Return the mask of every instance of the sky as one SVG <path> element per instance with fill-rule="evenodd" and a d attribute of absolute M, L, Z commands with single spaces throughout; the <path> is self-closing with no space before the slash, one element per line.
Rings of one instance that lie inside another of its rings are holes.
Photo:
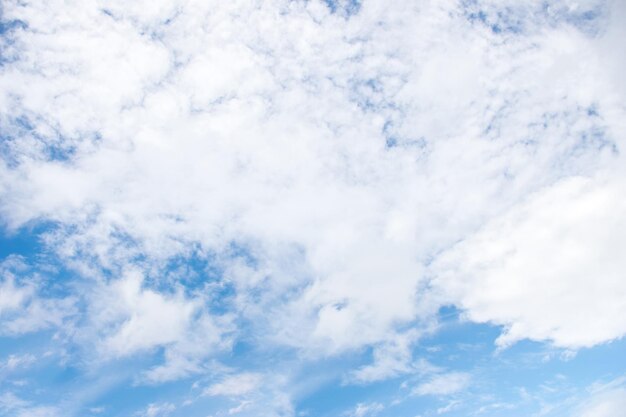
<path fill-rule="evenodd" d="M 45 0 L 3 0 L 0 4 L 0 417 L 621 417 L 626 409 L 626 186 L 626 0 Z"/>

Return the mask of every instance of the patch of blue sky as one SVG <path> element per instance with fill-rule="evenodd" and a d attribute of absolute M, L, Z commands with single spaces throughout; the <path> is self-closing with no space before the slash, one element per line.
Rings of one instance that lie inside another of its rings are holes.
<path fill-rule="evenodd" d="M 544 2 L 531 7 L 516 6 L 498 7 L 487 5 L 478 0 L 466 0 L 461 2 L 463 13 L 468 21 L 475 25 L 481 25 L 487 28 L 496 35 L 504 35 L 508 34 L 519 35 L 526 33 L 531 29 L 564 24 L 572 25 L 587 35 L 595 35 L 601 30 L 602 19 L 606 13 L 606 3 L 598 1 L 585 7 L 571 7 L 567 4 L 559 4 L 559 2 Z"/>
<path fill-rule="evenodd" d="M 217 254 L 205 253 L 201 251 L 195 251 L 190 254 L 176 256 L 169 259 L 163 268 L 159 268 L 153 273 L 147 275 L 145 284 L 161 292 L 166 293 L 181 289 L 187 297 L 198 293 L 210 294 L 210 300 L 206 307 L 212 314 L 220 315 L 231 311 L 233 300 L 236 294 L 236 290 L 233 284 L 224 278 L 224 267 Z"/>
<path fill-rule="evenodd" d="M 259 265 L 257 257 L 254 253 L 254 249 L 250 242 L 239 241 L 239 242 L 234 241 L 229 243 L 228 247 L 225 252 L 226 256 L 231 259 L 237 259 L 243 261 L 245 265 L 252 268 L 256 268 Z"/>
<path fill-rule="evenodd" d="M 6 359 L 11 355 L 33 354 L 39 357 L 43 357 L 46 351 L 51 347 L 53 332 L 49 331 L 40 331 L 42 332 L 30 333 L 18 336 L 6 335 L 0 335 L 0 360 Z M 3 379 L 0 383 L 6 383 Z"/>
<path fill-rule="evenodd" d="M 496 349 L 495 341 L 503 329 L 499 326 L 472 323 L 460 320 L 457 309 L 451 308 L 442 310 L 442 327 L 435 333 L 420 340 L 414 351 L 414 358 L 426 359 L 431 364 L 439 368 L 441 373 L 450 372 L 463 372 L 471 375 L 471 384 L 458 392 L 449 394 L 420 396 L 411 393 L 412 389 L 429 379 L 429 375 L 402 376 L 366 385 L 344 385 L 336 373 L 318 390 L 298 402 L 298 408 L 304 415 L 319 416 L 344 415 L 357 404 L 378 403 L 385 407 L 377 415 L 382 417 L 403 416 L 407 417 L 437 415 L 445 410 L 445 414 L 452 417 L 478 413 L 487 416 L 527 416 L 541 411 L 542 404 L 561 404 L 549 416 L 567 415 L 575 398 L 584 396 L 587 388 L 599 379 L 608 381 L 626 374 L 626 363 L 621 359 L 626 345 L 626 341 L 620 340 L 588 349 L 583 349 L 575 353 L 552 347 L 547 343 L 523 341 L 503 350 Z M 351 356 L 352 363 L 336 364 L 337 369 L 354 369 L 355 356 Z M 361 361 L 366 360 L 368 354 L 356 355 Z M 594 373 L 589 372 L 590 366 L 594 368 Z"/>
<path fill-rule="evenodd" d="M 64 138 L 56 128 L 43 120 L 22 114 L 15 117 L 8 117 L 0 123 L 2 131 L 0 138 L 0 152 L 2 157 L 9 166 L 13 167 L 19 164 L 22 157 L 23 148 L 15 145 L 21 142 L 26 141 L 31 142 L 28 152 L 37 152 L 48 161 L 69 162 L 75 157 L 78 143 L 85 140 L 96 143 L 101 140 L 100 134 L 96 132 L 83 133 L 79 138 Z"/>
<path fill-rule="evenodd" d="M 361 7 L 362 0 L 323 0 L 323 1 L 332 13 L 337 13 L 349 17 L 358 13 Z"/>
<path fill-rule="evenodd" d="M 414 150 L 416 149 L 420 151 L 419 153 L 414 156 L 420 158 L 429 152 L 429 144 L 428 140 L 424 137 L 404 137 L 401 135 L 394 133 L 385 133 L 384 136 L 384 142 L 386 150 L 393 150 L 397 149 L 401 150 L 405 150 L 410 148 Z"/>
<path fill-rule="evenodd" d="M 64 284 L 71 284 L 80 276 L 67 268 L 65 264 L 59 260 L 55 253 L 45 242 L 45 236 L 59 229 L 57 223 L 48 221 L 34 223 L 13 231 L 7 230 L 5 226 L 0 228 L 0 261 L 15 277 L 18 282 L 32 280 L 35 275 L 39 283 L 40 291 L 45 295 L 58 297 L 59 296 L 68 295 L 71 290 Z"/>
<path fill-rule="evenodd" d="M 575 147 L 574 152 L 586 153 L 590 151 L 608 149 L 614 153 L 618 152 L 617 144 L 608 136 L 606 130 L 598 126 L 597 126 L 580 133 L 580 141 Z"/>
<path fill-rule="evenodd" d="M 17 60 L 19 55 L 18 50 L 11 50 L 11 48 L 15 43 L 15 32 L 27 29 L 27 23 L 20 20 L 4 20 L 0 15 L 0 67 L 4 66 Z"/>
<path fill-rule="evenodd" d="M 482 5 L 480 1 L 474 0 L 461 1 L 461 7 L 466 18 L 470 23 L 487 27 L 495 34 L 508 33 L 516 34 L 522 32 L 524 28 L 524 16 L 523 12 L 511 8 L 497 9 L 487 8 Z"/>
<path fill-rule="evenodd" d="M 495 340 L 502 331 L 502 327 L 466 322 L 454 322 L 443 326 L 433 337 L 422 341 L 423 348 L 419 348 L 421 357 L 427 358 L 432 364 L 456 371 L 463 370 L 472 374 L 472 385 L 457 396 L 465 403 L 446 415 L 461 416 L 484 407 L 486 412 L 491 404 L 507 404 L 506 416 L 526 416 L 539 411 L 540 402 L 555 404 L 583 393 L 585 389 L 600 377 L 609 380 L 626 374 L 626 363 L 621 359 L 626 345 L 626 341 L 621 340 L 589 349 L 582 349 L 576 353 L 552 347 L 547 343 L 523 341 L 503 350 L 496 350 Z M 502 410 L 494 409 L 489 415 L 502 415 Z M 528 401 L 525 395 L 534 395 L 535 401 Z M 489 402 L 482 404 L 480 398 L 489 398 Z M 450 398 L 441 398 L 442 405 Z M 556 410 L 553 415 L 567 412 Z M 589 371 L 590 367 L 595 368 L 592 375 Z M 553 390 L 549 387 L 558 384 Z"/>
<path fill-rule="evenodd" d="M 13 231 L 9 231 L 5 228 L 0 228 L 0 260 L 4 260 L 10 255 L 27 257 L 36 255 L 41 253 L 44 248 L 44 246 L 40 238 L 40 234 L 53 227 L 51 224 L 39 223 L 30 228 L 23 228 Z"/>
<path fill-rule="evenodd" d="M 187 379 L 155 385 L 139 384 L 134 379 L 129 369 L 136 369 L 131 359 L 122 364 L 114 364 L 108 371 L 108 375 L 103 376 L 98 375 L 92 383 L 102 385 L 102 391 L 83 403 L 82 407 L 85 411 L 91 408 L 104 407 L 106 416 L 131 416 L 144 409 L 148 404 L 169 401 L 181 403 L 188 398 L 192 382 Z M 142 359 L 138 355 L 132 359 Z M 205 416 L 199 413 L 194 415 Z M 205 413 L 210 410 L 205 409 Z"/>
<path fill-rule="evenodd" d="M 62 359 L 59 354 L 61 350 L 59 342 L 54 337 L 54 331 L 46 330 L 19 336 L 0 336 L 0 362 L 3 366 L 11 358 L 30 358 L 26 363 L 22 362 L 11 369 L 3 370 L 0 374 L 0 391 L 10 391 L 16 393 L 22 398 L 36 403 L 56 401 L 55 391 L 71 379 L 81 378 L 79 370 L 70 365 L 61 365 Z"/>
<path fill-rule="evenodd" d="M 396 148 L 400 147 L 405 149 L 408 148 L 417 148 L 426 151 L 429 144 L 425 137 L 413 138 L 404 138 L 398 135 L 392 135 L 385 136 L 385 146 L 387 149 Z"/>
<path fill-rule="evenodd" d="M 105 405 L 107 415 L 114 416 L 132 415 L 146 404 L 164 397 L 177 398 L 189 389 L 189 381 L 183 381 L 155 386 L 137 384 L 136 375 L 142 370 L 159 363 L 161 358 L 158 352 L 138 355 L 125 359 L 112 360 L 101 365 L 96 369 L 91 368 L 91 363 L 84 351 L 82 361 L 67 361 L 67 355 L 73 353 L 67 351 L 64 346 L 52 346 L 57 343 L 51 336 L 49 331 L 32 335 L 28 335 L 14 340 L 12 346 L 22 355 L 30 353 L 35 356 L 34 362 L 22 371 L 11 371 L 11 378 L 1 382 L 1 387 L 34 404 L 57 404 L 67 412 L 79 415 L 88 415 L 88 409 Z M 21 384 L 14 383 L 21 380 Z M 72 355 L 75 359 L 79 356 Z"/>
<path fill-rule="evenodd" d="M 0 20 L 0 36 L 3 36 L 12 31 L 18 29 L 26 29 L 28 25 L 24 21 L 16 19 L 12 20 Z"/>
<path fill-rule="evenodd" d="M 350 80 L 348 86 L 351 101 L 355 103 L 359 108 L 365 112 L 371 113 L 388 114 L 399 113 L 402 111 L 393 100 L 393 92 L 390 92 L 391 88 L 387 86 L 384 78 L 357 78 Z"/>
<path fill-rule="evenodd" d="M 392 396 L 397 392 L 398 384 L 397 380 L 368 385 L 344 385 L 340 377 L 331 378 L 328 376 L 325 384 L 298 402 L 296 407 L 297 411 L 303 415 L 322 417 L 327 417 L 344 415 L 348 411 L 354 408 L 356 404 L 360 403 L 383 400 Z"/>
<path fill-rule="evenodd" d="M 580 7 L 576 8 L 568 7 L 555 8 L 551 6 L 549 2 L 544 2 L 543 9 L 547 16 L 548 22 L 553 25 L 563 22 L 575 27 L 582 32 L 590 36 L 594 36 L 600 33 L 605 22 L 605 18 L 607 14 L 608 2 L 598 1 L 586 7 Z"/>

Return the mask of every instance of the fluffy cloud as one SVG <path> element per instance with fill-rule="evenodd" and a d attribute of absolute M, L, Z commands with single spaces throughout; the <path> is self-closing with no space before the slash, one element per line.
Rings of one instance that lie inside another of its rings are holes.
<path fill-rule="evenodd" d="M 346 381 L 368 383 L 415 371 L 411 347 L 431 330 L 440 305 L 456 304 L 474 321 L 504 325 L 503 346 L 524 338 L 547 340 L 564 347 L 589 346 L 621 337 L 626 331 L 619 249 L 625 242 L 622 142 L 626 136 L 621 45 L 623 5 L 618 1 L 500 2 L 421 1 L 411 2 L 235 1 L 79 1 L 68 3 L 59 0 L 33 3 L 10 1 L 4 4 L 0 92 L 0 217 L 9 232 L 45 224 L 38 237 L 63 266 L 77 274 L 65 299 L 40 297 L 36 286 L 4 275 L 0 284 L 0 311 L 4 333 L 67 327 L 78 299 L 82 308 L 67 340 L 107 361 L 163 350 L 163 363 L 143 371 L 137 379 L 155 384 L 207 371 L 207 361 L 240 336 L 266 348 L 287 348 L 306 361 L 373 348 L 373 363 L 347 373 Z M 425 384 L 420 393 L 444 394 L 441 383 L 463 385 L 462 373 L 454 380 Z M 209 395 L 226 395 L 227 379 Z M 245 379 L 229 386 L 247 387 Z"/>
<path fill-rule="evenodd" d="M 468 16 L 471 12 L 451 2 L 427 2 L 417 7 L 370 2 L 346 21 L 316 5 L 296 2 L 249 7 L 236 3 L 214 7 L 193 2 L 182 8 L 172 2 L 146 15 L 120 3 L 103 9 L 96 1 L 73 5 L 77 18 L 69 25 L 64 10 L 53 3 L 35 6 L 10 4 L 6 15 L 47 31 L 13 30 L 21 55 L 5 72 L 5 122 L 13 133 L 5 152 L 2 213 L 11 228 L 42 217 L 59 223 L 58 231 L 47 236 L 50 244 L 69 260 L 115 269 L 143 256 L 159 265 L 174 256 L 189 256 L 192 247 L 223 255 L 225 274 L 235 283 L 240 310 L 260 326 L 274 336 L 273 341 L 316 352 L 334 353 L 386 341 L 396 325 L 410 323 L 437 310 L 419 291 L 424 285 L 423 262 L 530 192 L 570 174 L 586 174 L 608 157 L 602 124 L 587 108 L 616 111 L 601 95 L 611 84 L 594 81 L 603 69 L 599 66 L 574 64 L 574 58 L 593 55 L 592 44 L 583 33 L 567 29 L 540 33 L 528 25 L 525 37 L 509 37 L 506 44 L 497 46 L 499 35 Z M 140 320 L 132 318 L 108 344 L 115 351 Z M 255 262 L 249 266 L 228 255 L 233 243 L 245 248 Z M 166 332 L 144 341 L 149 345 L 170 341 L 177 335 Z M 508 10 L 518 19 L 529 20 L 530 6 Z M 567 77 L 560 76 L 563 63 L 572 61 Z M 592 86 L 586 91 L 572 89 L 580 84 Z M 299 256 L 299 266 L 285 259 Z M 46 70 L 32 72 L 36 62 Z M 400 45 L 394 54 L 386 45 Z M 375 23 L 394 22 L 391 28 Z M 536 41 L 540 49 L 527 49 Z"/>
<path fill-rule="evenodd" d="M 60 298 L 50 298 L 42 296 L 42 279 L 35 273 L 18 257 L 9 257 L 0 264 L 0 332 L 6 335 L 18 336 L 23 334 L 51 328 L 56 329 L 67 323 L 76 312 L 74 297 Z"/>
<path fill-rule="evenodd" d="M 597 159 L 604 162 L 602 168 L 597 167 L 595 175 L 568 176 L 531 193 L 518 204 L 488 222 L 475 234 L 468 236 L 437 259 L 432 269 L 435 285 L 449 301 L 464 308 L 468 319 L 480 322 L 490 322 L 505 326 L 505 331 L 497 342 L 503 347 L 521 339 L 548 340 L 561 347 L 586 347 L 620 338 L 626 333 L 624 296 L 626 292 L 623 277 L 624 264 L 617 251 L 626 238 L 623 232 L 626 204 L 623 197 L 625 184 L 622 158 L 619 153 L 624 140 L 624 125 L 609 115 L 614 112 L 622 113 L 625 108 L 612 100 L 619 100 L 620 81 L 607 72 L 607 78 L 616 90 L 605 94 L 606 103 L 614 103 L 607 115 L 607 133 L 613 137 L 614 157 Z M 619 22 L 623 13 L 623 5 L 615 1 L 605 36 L 600 37 L 590 55 L 605 62 L 608 68 L 623 65 L 622 56 L 611 59 L 602 56 L 604 48 L 596 46 L 612 42 L 622 26 Z M 572 44 L 563 50 L 580 51 L 581 44 Z M 562 38 L 558 44 L 566 47 Z"/>
<path fill-rule="evenodd" d="M 92 321 L 82 329 L 81 337 L 96 342 L 96 347 L 103 358 L 123 357 L 160 348 L 164 349 L 165 363 L 146 371 L 141 378 L 148 382 L 162 382 L 176 379 L 202 370 L 202 362 L 209 355 L 229 347 L 230 343 L 228 335 L 232 329 L 229 318 L 225 316 L 212 316 L 205 311 L 205 300 L 201 297 L 191 298 L 185 297 L 182 293 L 164 294 L 143 287 L 144 279 L 141 273 L 131 269 L 125 276 L 102 287 L 96 286 L 89 298 L 90 311 L 85 316 Z"/>
<path fill-rule="evenodd" d="M 442 269 L 438 283 L 447 295 L 466 310 L 468 319 L 480 322 L 493 322 L 506 326 L 506 331 L 498 340 L 499 344 L 506 345 L 521 339 L 550 340 L 557 346 L 574 348 L 594 345 L 621 337 L 626 331 L 626 286 L 623 276 L 626 265 L 619 253 L 626 241 L 626 235 L 619 231 L 626 230 L 626 189 L 622 183 L 576 178 L 572 178 L 540 191 L 526 202 L 490 223 L 476 235 L 458 245 L 439 260 L 438 267 Z"/>

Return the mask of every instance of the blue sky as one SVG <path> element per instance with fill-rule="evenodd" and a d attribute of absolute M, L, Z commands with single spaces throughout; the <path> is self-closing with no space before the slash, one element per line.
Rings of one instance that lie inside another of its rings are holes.
<path fill-rule="evenodd" d="M 626 7 L 621 0 L 567 0 L 281 1 L 109 0 L 25 2 L 8 0 L 0 7 L 0 417 L 69 417 L 437 417 L 617 417 L 626 409 L 626 264 L 621 250 L 626 244 L 626 176 L 622 146 L 626 138 L 626 49 Z"/>

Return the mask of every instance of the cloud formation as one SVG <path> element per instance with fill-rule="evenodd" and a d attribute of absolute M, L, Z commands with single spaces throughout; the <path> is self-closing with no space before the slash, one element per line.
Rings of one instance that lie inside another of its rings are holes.
<path fill-rule="evenodd" d="M 471 379 L 470 375 L 466 373 L 456 372 L 449 372 L 451 373 L 436 374 L 427 381 L 420 384 L 412 390 L 414 395 L 448 395 L 457 393 L 467 388 Z"/>
<path fill-rule="evenodd" d="M 10 1 L 3 4 L 0 31 L 0 218 L 8 241 L 27 234 L 38 253 L 25 254 L 13 243 L 0 268 L 0 334 L 13 338 L 53 332 L 54 352 L 89 375 L 115 364 L 135 361 L 130 384 L 157 386 L 199 377 L 205 390 L 188 400 L 192 405 L 210 398 L 234 413 L 252 415 L 265 407 L 269 416 L 295 413 L 292 402 L 329 379 L 362 387 L 422 373 L 416 347 L 439 332 L 441 311 L 453 305 L 467 321 L 500 326 L 499 349 L 529 339 L 563 349 L 590 348 L 621 339 L 626 332 L 626 281 L 620 248 L 626 246 L 626 187 L 622 149 L 626 134 L 626 59 L 621 46 L 626 8 L 619 0 L 498 1 L 229 1 L 52 1 L 29 3 Z M 467 390 L 470 372 L 432 373 L 412 394 L 442 396 Z M 141 407 L 143 415 L 183 414 L 177 404 L 156 400 Z M 352 415 L 384 413 L 386 401 L 357 401 Z M 366 357 L 333 375 L 320 363 Z M 315 366 L 315 382 L 295 381 Z M 247 397 L 234 405 L 230 397 Z"/>

